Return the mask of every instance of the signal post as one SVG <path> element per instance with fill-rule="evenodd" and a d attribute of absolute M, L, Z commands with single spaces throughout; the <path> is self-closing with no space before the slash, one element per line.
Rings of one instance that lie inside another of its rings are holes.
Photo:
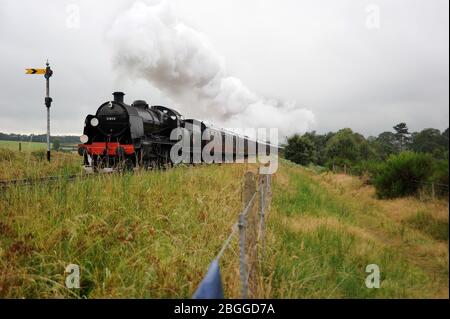
<path fill-rule="evenodd" d="M 48 60 L 47 60 L 45 69 L 26 69 L 26 74 L 44 74 L 44 76 L 46 80 L 46 91 L 45 104 L 47 111 L 47 160 L 50 161 L 50 149 L 51 151 L 50 142 L 50 109 L 52 101 L 52 99 L 50 96 L 50 77 L 52 76 L 53 72 L 50 67 Z"/>

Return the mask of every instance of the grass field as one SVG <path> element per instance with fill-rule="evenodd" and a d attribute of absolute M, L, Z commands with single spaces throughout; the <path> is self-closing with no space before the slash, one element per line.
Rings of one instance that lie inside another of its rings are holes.
<path fill-rule="evenodd" d="M 0 194 L 0 297 L 89 298 L 131 297 L 135 298 L 190 297 L 227 236 L 241 208 L 240 192 L 242 177 L 247 170 L 256 170 L 255 166 L 241 165 L 202 166 L 180 167 L 168 171 L 144 172 L 119 176 L 100 176 L 78 181 L 11 189 Z M 423 201 L 412 198 L 384 201 L 375 198 L 373 188 L 352 177 L 326 173 L 322 174 L 283 161 L 273 181 L 273 199 L 267 225 L 266 252 L 261 262 L 262 285 L 258 297 L 292 298 L 448 298 L 448 201 Z M 239 297 L 238 247 L 235 239 L 220 261 L 226 297 Z M 65 288 L 65 267 L 71 263 L 81 265 L 81 290 Z M 381 289 L 367 289 L 364 283 L 367 275 L 364 268 L 369 264 L 377 264 L 381 271 Z M 80 158 L 74 154 L 65 154 L 55 169 L 70 171 L 80 166 Z M 0 168 L 7 164 L 19 174 L 28 167 L 14 156 L 0 158 Z M 48 163 L 33 158 L 35 169 L 42 174 L 48 173 Z"/>
<path fill-rule="evenodd" d="M 46 153 L 45 149 L 37 149 L 30 152 L 24 151 L 20 152 L 0 147 L 0 180 L 10 179 L 33 178 L 45 176 L 65 175 L 69 175 L 81 172 L 81 157 L 74 153 L 52 152 L 51 158 L 52 158 L 51 162 L 46 162 Z"/>
<path fill-rule="evenodd" d="M 18 151 L 19 149 L 19 143 L 21 143 L 21 145 L 22 151 L 24 151 L 47 150 L 47 145 L 46 143 L 36 142 L 26 142 L 10 141 L 6 141 L 0 140 L 0 148 L 11 149 L 9 150 Z"/>

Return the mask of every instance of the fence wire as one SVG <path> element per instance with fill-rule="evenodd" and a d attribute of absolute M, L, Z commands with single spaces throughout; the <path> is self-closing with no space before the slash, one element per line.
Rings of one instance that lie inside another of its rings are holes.
<path fill-rule="evenodd" d="M 219 260 L 229 246 L 237 231 L 239 235 L 239 268 L 241 288 L 241 296 L 245 299 L 258 297 L 258 288 L 262 287 L 261 276 L 257 273 L 260 268 L 260 261 L 264 255 L 265 241 L 265 234 L 267 215 L 270 210 L 271 194 L 271 175 L 256 175 L 251 172 L 246 172 L 244 179 L 242 193 L 242 204 L 243 209 L 239 215 L 238 221 L 232 226 L 232 230 L 214 260 Z"/>

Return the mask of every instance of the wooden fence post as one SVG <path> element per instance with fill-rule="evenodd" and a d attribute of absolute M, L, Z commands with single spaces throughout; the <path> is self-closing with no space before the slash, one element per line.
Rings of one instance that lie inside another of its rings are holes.
<path fill-rule="evenodd" d="M 242 202 L 243 212 L 239 216 L 239 228 L 240 268 L 240 277 L 242 285 L 242 298 L 247 300 L 248 296 L 248 283 L 250 267 L 248 267 L 248 255 L 247 234 L 248 215 L 251 214 L 251 207 L 247 212 L 245 210 L 252 198 L 256 190 L 255 179 L 255 174 L 249 171 L 244 174 L 244 181 L 242 193 Z"/>
<path fill-rule="evenodd" d="M 261 246 L 263 250 L 264 248 L 264 239 L 265 217 L 265 209 L 267 196 L 266 192 L 267 186 L 267 175 L 263 174 L 259 174 L 259 195 L 260 201 L 259 214 L 260 220 L 259 225 L 258 240 L 261 240 Z"/>

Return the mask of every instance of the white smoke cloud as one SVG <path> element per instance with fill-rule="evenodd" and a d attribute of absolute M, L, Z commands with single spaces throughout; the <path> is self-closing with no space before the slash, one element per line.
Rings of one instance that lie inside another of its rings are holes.
<path fill-rule="evenodd" d="M 280 137 L 307 130 L 310 124 L 314 122 L 314 116 L 311 111 L 296 107 L 294 103 L 287 103 L 262 98 L 247 88 L 240 79 L 229 75 L 226 70 L 224 59 L 215 51 L 205 36 L 187 25 L 177 16 L 166 1 L 153 2 L 154 3 L 137 2 L 129 9 L 116 18 L 108 34 L 113 50 L 115 67 L 132 78 L 143 78 L 181 105 L 177 107 L 184 112 L 186 116 L 211 121 L 218 126 L 235 127 L 276 127 L 280 129 Z"/>

